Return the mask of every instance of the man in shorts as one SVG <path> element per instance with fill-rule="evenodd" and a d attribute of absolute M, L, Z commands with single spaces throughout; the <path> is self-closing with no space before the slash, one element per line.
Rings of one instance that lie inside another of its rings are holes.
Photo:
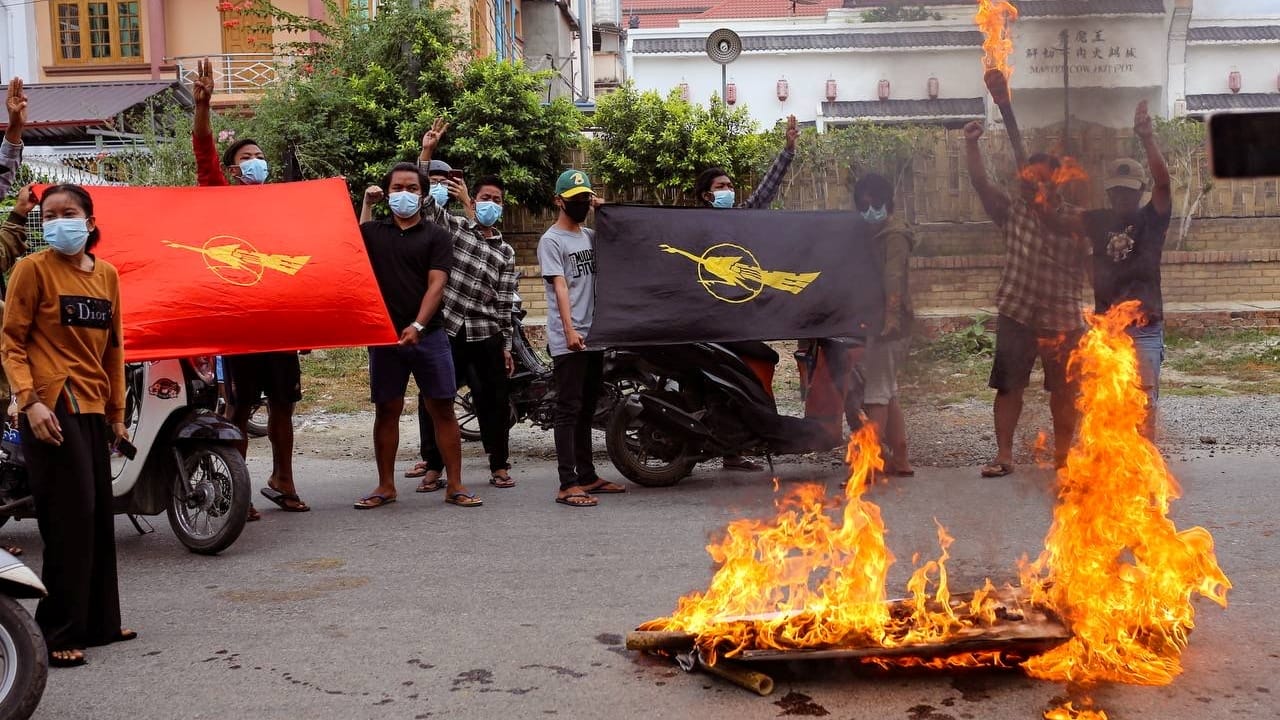
<path fill-rule="evenodd" d="M 462 507 L 477 507 L 483 504 L 461 484 L 461 437 L 453 406 L 456 384 L 449 340 L 443 326 L 441 307 L 453 255 L 451 236 L 436 224 L 424 222 L 421 210 L 427 180 L 414 163 L 399 163 L 385 176 L 381 187 L 366 189 L 366 199 L 381 191 L 392 211 L 389 218 L 364 223 L 360 226 L 369 259 L 392 322 L 400 337 L 396 345 L 369 347 L 371 399 L 375 406 L 374 446 L 379 478 L 377 489 L 354 503 L 355 509 L 375 509 L 395 501 L 394 467 L 399 443 L 399 425 L 409 378 L 412 374 L 435 428 L 436 444 L 444 460 L 447 480 L 446 503 Z"/>

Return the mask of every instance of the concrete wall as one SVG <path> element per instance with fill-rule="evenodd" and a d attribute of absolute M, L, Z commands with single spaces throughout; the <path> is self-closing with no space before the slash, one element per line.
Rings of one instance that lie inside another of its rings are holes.
<path fill-rule="evenodd" d="M 1242 87 L 1240 93 L 1274 93 L 1278 91 L 1277 79 L 1280 75 L 1280 44 L 1248 45 L 1202 45 L 1192 44 L 1187 47 L 1188 67 L 1186 78 L 1186 93 L 1191 94 L 1229 93 L 1228 74 L 1233 70 L 1241 72 Z"/>
<path fill-rule="evenodd" d="M 36 35 L 35 18 L 38 13 L 37 8 L 43 10 L 45 6 L 32 4 L 26 0 L 0 0 L 0 78 L 8 79 L 16 75 L 33 82 L 37 76 L 38 56 L 36 44 L 32 40 Z"/>
<path fill-rule="evenodd" d="M 579 46 L 561 7 L 549 0 L 524 0 L 522 7 L 523 19 L 524 56 L 526 64 L 537 70 L 555 70 L 560 77 L 552 80 L 550 91 L 551 97 L 577 97 L 581 88 Z M 569 0 L 569 5 L 576 17 L 578 4 L 577 0 Z"/>

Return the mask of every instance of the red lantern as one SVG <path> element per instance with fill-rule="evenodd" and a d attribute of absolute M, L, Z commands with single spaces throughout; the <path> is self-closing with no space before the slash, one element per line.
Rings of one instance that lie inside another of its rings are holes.
<path fill-rule="evenodd" d="M 727 84 L 725 92 L 725 100 L 727 104 L 731 106 L 735 104 L 737 100 L 737 93 L 736 84 L 732 82 Z"/>
<path fill-rule="evenodd" d="M 776 94 L 779 101 L 784 102 L 789 98 L 789 82 L 784 78 L 778 80 L 776 86 Z"/>
<path fill-rule="evenodd" d="M 688 82 L 683 82 L 679 84 L 679 91 L 681 99 L 687 102 L 690 100 L 690 88 Z"/>
<path fill-rule="evenodd" d="M 939 79 L 935 76 L 931 76 L 927 82 L 927 91 L 929 99 L 937 99 L 940 93 L 940 84 Z"/>
<path fill-rule="evenodd" d="M 1228 82 L 1229 88 L 1232 93 L 1237 93 L 1241 90 L 1242 82 L 1241 72 L 1232 70 L 1229 74 Z"/>
<path fill-rule="evenodd" d="M 878 96 L 879 100 L 884 101 L 888 100 L 890 96 L 890 83 L 887 79 L 883 79 L 878 82 Z"/>
<path fill-rule="evenodd" d="M 837 82 L 833 79 L 827 79 L 825 86 L 825 95 L 828 102 L 834 102 L 837 97 Z"/>

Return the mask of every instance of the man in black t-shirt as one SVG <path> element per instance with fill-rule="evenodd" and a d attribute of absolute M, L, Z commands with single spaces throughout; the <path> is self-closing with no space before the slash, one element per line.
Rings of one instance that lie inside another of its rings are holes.
<path fill-rule="evenodd" d="M 1156 407 L 1159 394 L 1160 365 L 1164 357 L 1163 312 L 1160 262 L 1172 209 L 1170 174 L 1155 139 L 1146 101 L 1139 103 L 1135 116 L 1134 130 L 1144 147 L 1152 180 L 1150 201 L 1145 205 L 1140 204 L 1145 187 L 1143 167 L 1136 160 L 1120 159 L 1111 163 L 1105 183 L 1110 209 L 1086 212 L 1084 224 L 1093 245 L 1093 279 L 1096 311 L 1103 312 L 1120 303 L 1130 300 L 1139 300 L 1144 319 L 1127 329 L 1135 343 L 1141 380 L 1149 399 L 1148 412 L 1143 431 L 1148 438 L 1154 438 Z"/>
<path fill-rule="evenodd" d="M 467 508 L 483 504 L 461 484 L 461 435 L 452 405 L 457 388 L 452 357 L 440 310 L 453 255 L 451 236 L 438 226 L 424 221 L 420 212 L 426 180 L 415 163 L 399 163 L 387 174 L 380 188 L 366 189 L 366 197 L 380 189 L 393 211 L 388 219 L 362 223 L 361 231 L 371 265 L 392 322 L 401 339 L 395 345 L 369 347 L 371 398 L 376 407 L 374 437 L 379 483 L 375 491 L 355 502 L 356 509 L 372 509 L 395 501 L 394 465 L 399 444 L 399 424 L 409 377 L 413 375 L 433 423 L 438 448 L 444 459 L 447 479 L 446 502 Z"/>

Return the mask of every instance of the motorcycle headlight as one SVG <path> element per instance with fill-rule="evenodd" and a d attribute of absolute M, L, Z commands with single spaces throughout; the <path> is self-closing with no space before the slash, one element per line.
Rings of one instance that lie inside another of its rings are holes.
<path fill-rule="evenodd" d="M 216 381 L 216 376 L 214 360 L 213 356 L 197 356 L 188 358 L 188 362 L 201 381 L 212 386 Z"/>

